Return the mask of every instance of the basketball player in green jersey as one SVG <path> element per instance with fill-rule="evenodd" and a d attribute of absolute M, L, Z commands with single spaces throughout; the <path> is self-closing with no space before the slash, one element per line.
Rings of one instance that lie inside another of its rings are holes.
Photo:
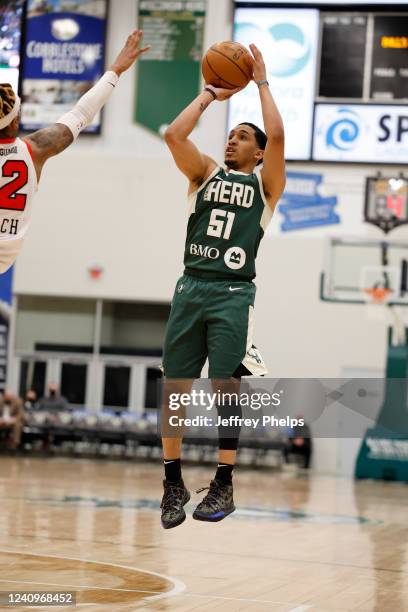
<path fill-rule="evenodd" d="M 189 391 L 194 379 L 199 378 L 206 359 L 209 363 L 209 379 L 231 381 L 243 375 L 264 375 L 267 371 L 260 355 L 252 343 L 252 315 L 256 289 L 253 283 L 258 247 L 285 185 L 284 130 L 282 120 L 269 88 L 262 54 L 254 44 L 250 46 L 254 61 L 253 78 L 258 87 L 266 134 L 252 123 L 241 123 L 230 132 L 225 152 L 225 167 L 221 167 L 212 159 L 198 150 L 189 137 L 207 107 L 216 100 L 226 100 L 239 90 L 226 90 L 208 86 L 174 121 L 166 131 L 165 138 L 178 168 L 189 179 L 189 214 L 184 262 L 185 270 L 176 287 L 166 333 L 163 364 L 166 380 L 179 379 L 181 392 Z M 238 444 L 238 436 L 227 435 L 219 429 L 219 464 L 206 496 L 194 511 L 193 518 L 204 521 L 218 521 L 234 511 L 232 475 Z M 184 506 L 191 497 L 182 480 L 180 459 L 181 437 L 167 437 L 164 432 L 163 443 L 165 476 L 162 506 L 162 526 L 167 529 L 177 526 L 186 519 Z"/>

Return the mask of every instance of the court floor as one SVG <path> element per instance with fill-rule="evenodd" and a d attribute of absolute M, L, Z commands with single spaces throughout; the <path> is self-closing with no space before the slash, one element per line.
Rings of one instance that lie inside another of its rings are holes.
<path fill-rule="evenodd" d="M 396 612 L 408 610 L 408 487 L 404 484 L 364 482 L 291 472 L 235 470 L 235 495 L 238 512 L 219 524 L 209 524 L 192 521 L 191 510 L 202 495 L 193 494 L 186 522 L 176 529 L 165 531 L 160 526 L 161 466 L 156 464 L 56 458 L 2 458 L 0 472 L 1 507 L 0 518 L 0 591 L 77 591 L 77 609 L 121 611 L 148 610 L 188 611 L 193 610 L 304 612 L 358 611 L 363 612 Z M 184 479 L 192 491 L 208 483 L 213 471 L 206 467 L 187 467 Z M 1 610 L 26 609 L 0 606 Z M 46 610 L 71 608 L 36 608 Z"/>

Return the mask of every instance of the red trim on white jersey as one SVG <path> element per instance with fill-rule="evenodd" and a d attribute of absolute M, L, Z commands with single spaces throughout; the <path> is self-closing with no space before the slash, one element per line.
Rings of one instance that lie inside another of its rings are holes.
<path fill-rule="evenodd" d="M 10 138 L 6 139 L 0 139 L 0 144 L 9 144 L 15 142 L 16 138 Z"/>
<path fill-rule="evenodd" d="M 33 151 L 31 145 L 28 140 L 23 139 L 24 144 L 26 145 L 30 155 L 34 163 L 34 156 Z"/>

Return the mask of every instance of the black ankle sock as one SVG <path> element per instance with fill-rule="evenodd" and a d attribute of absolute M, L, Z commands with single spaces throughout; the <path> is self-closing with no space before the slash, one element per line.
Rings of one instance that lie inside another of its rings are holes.
<path fill-rule="evenodd" d="M 223 463 L 219 463 L 217 467 L 217 470 L 215 475 L 215 479 L 224 483 L 225 484 L 232 484 L 232 474 L 234 467 L 234 465 L 227 464 Z"/>
<path fill-rule="evenodd" d="M 174 459 L 170 460 L 164 459 L 165 477 L 167 481 L 175 483 L 180 481 L 182 477 L 181 472 L 181 459 Z"/>

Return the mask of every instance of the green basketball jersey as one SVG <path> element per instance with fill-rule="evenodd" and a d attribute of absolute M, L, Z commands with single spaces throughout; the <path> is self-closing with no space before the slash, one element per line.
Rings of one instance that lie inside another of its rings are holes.
<path fill-rule="evenodd" d="M 259 244 L 272 217 L 272 210 L 268 205 L 264 194 L 261 176 L 259 171 L 249 174 L 217 167 L 211 175 L 199 189 L 190 195 L 190 206 L 184 262 L 187 269 L 221 278 L 234 278 L 252 280 L 255 276 L 255 262 Z"/>

